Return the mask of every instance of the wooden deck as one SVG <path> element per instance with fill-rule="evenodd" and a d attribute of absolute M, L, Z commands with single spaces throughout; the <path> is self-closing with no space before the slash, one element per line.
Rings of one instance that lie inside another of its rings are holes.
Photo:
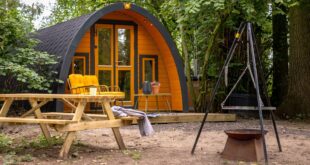
<path fill-rule="evenodd" d="M 196 122 L 200 122 L 203 120 L 204 114 L 205 113 L 158 113 L 161 115 L 155 118 L 149 118 L 152 124 L 169 123 L 177 123 Z M 207 121 L 212 122 L 232 122 L 236 121 L 236 114 L 213 113 L 209 113 L 207 119 Z M 86 114 L 90 117 L 96 120 L 100 119 L 105 118 L 105 116 L 94 114 Z M 51 113 L 45 113 L 43 114 L 51 117 L 59 114 L 57 113 L 49 112 Z M 72 117 L 72 113 L 65 113 L 67 117 Z M 133 124 L 137 124 L 137 120 L 133 120 Z"/>
<path fill-rule="evenodd" d="M 204 114 L 205 113 L 160 113 L 160 116 L 155 118 L 149 118 L 151 122 L 151 123 L 155 124 L 156 123 L 177 123 L 196 122 L 200 122 L 203 120 Z M 214 113 L 209 113 L 207 119 L 207 121 L 212 122 L 232 122 L 236 121 L 236 114 L 232 114 Z M 136 121 L 132 122 L 135 123 L 136 123 Z"/>
<path fill-rule="evenodd" d="M 169 123 L 178 123 L 197 122 L 201 122 L 204 116 L 204 113 L 158 113 L 161 115 L 155 118 L 149 118 L 152 124 Z M 234 122 L 238 119 L 236 119 L 236 114 L 213 113 L 209 113 L 207 119 L 208 122 Z M 99 120 L 106 119 L 106 115 L 90 114 L 86 114 L 90 117 L 95 120 Z M 49 118 L 54 118 L 60 114 L 58 113 L 53 112 L 49 112 L 47 113 L 43 113 L 43 116 L 45 116 Z M 73 117 L 73 113 L 63 113 L 64 120 L 65 118 L 69 119 Z M 133 124 L 137 124 L 137 120 L 135 119 L 134 118 L 133 123 Z M 127 117 L 123 118 L 124 119 Z"/>

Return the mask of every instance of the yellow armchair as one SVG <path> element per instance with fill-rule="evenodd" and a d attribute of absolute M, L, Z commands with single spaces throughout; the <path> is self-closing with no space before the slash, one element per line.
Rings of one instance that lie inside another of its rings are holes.
<path fill-rule="evenodd" d="M 125 96 L 125 93 L 120 91 L 120 88 L 117 86 L 111 86 L 109 87 L 105 85 L 100 85 L 98 79 L 96 75 L 84 75 L 84 76 L 80 74 L 70 74 L 67 80 L 68 82 L 69 87 L 72 94 L 89 94 L 89 88 L 92 87 L 97 87 L 97 94 L 103 95 L 105 94 L 112 95 Z"/>

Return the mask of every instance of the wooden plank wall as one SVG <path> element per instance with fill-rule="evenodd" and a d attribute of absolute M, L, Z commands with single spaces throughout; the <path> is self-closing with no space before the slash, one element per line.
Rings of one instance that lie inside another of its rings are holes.
<path fill-rule="evenodd" d="M 127 13 L 121 12 L 114 12 L 104 16 L 104 19 L 117 20 L 121 20 L 132 21 L 138 24 L 138 55 L 158 55 L 158 74 L 159 80 L 157 80 L 161 83 L 160 92 L 164 92 L 171 93 L 170 86 L 170 81 L 168 77 L 166 65 L 165 66 L 163 54 L 158 48 L 158 45 L 142 23 L 144 22 L 133 17 Z M 156 100 L 153 96 L 152 98 L 149 98 L 149 100 L 148 105 L 149 109 L 156 109 Z M 167 108 L 165 101 L 163 98 L 159 98 L 159 109 L 164 110 L 168 109 Z M 139 109 L 143 110 L 145 107 L 145 99 L 144 97 L 139 99 Z M 142 88 L 141 90 L 139 86 L 139 93 L 142 93 Z M 138 74 L 138 79 L 140 79 L 140 74 Z M 168 101 L 172 102 L 170 97 Z"/>
<path fill-rule="evenodd" d="M 141 24 L 148 33 L 151 38 L 152 38 L 158 49 L 160 53 L 160 57 L 162 60 L 163 64 L 165 67 L 167 74 L 167 79 L 169 82 L 170 88 L 170 92 L 172 95 L 171 100 L 172 108 L 173 110 L 182 111 L 183 108 L 182 103 L 182 94 L 180 85 L 179 78 L 175 62 L 169 48 L 164 39 L 157 29 L 144 17 L 134 12 L 130 11 L 126 11 L 126 14 L 127 13 L 136 19 L 139 24 Z"/>

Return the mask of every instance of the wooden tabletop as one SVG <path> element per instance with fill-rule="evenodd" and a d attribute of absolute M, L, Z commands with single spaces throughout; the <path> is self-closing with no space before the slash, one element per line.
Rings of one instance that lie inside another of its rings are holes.
<path fill-rule="evenodd" d="M 163 93 L 151 94 L 153 93 L 149 94 L 145 94 L 141 93 L 142 94 L 134 94 L 134 96 L 169 96 L 172 94 L 170 93 Z"/>
<path fill-rule="evenodd" d="M 8 99 L 19 100 L 38 99 L 66 99 L 89 100 L 94 101 L 108 99 L 113 99 L 124 98 L 124 93 L 122 92 L 117 93 L 115 92 L 111 93 L 107 92 L 105 94 L 95 95 L 76 94 L 52 94 L 26 93 L 7 94 L 0 94 L 0 100 L 4 100 Z"/>

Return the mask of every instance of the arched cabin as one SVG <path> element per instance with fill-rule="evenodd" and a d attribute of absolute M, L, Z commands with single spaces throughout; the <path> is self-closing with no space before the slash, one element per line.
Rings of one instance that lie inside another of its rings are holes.
<path fill-rule="evenodd" d="M 65 82 L 69 74 L 76 73 L 98 76 L 100 84 L 113 85 L 118 85 L 126 94 L 125 106 L 133 106 L 136 98 L 133 94 L 142 93 L 142 82 L 146 80 L 149 81 L 157 81 L 161 83 L 160 92 L 171 93 L 169 100 L 173 111 L 181 111 L 186 112 L 188 109 L 188 96 L 185 76 L 182 61 L 175 44 L 166 28 L 154 16 L 144 9 L 134 4 L 120 3 L 115 3 L 90 14 L 81 16 L 40 30 L 36 33 L 36 38 L 41 41 L 37 47 L 38 50 L 47 52 L 59 56 L 59 62 L 56 68 L 59 74 L 59 79 Z M 55 93 L 69 93 L 66 84 L 56 86 Z M 158 105 L 161 111 L 168 110 L 165 101 L 159 98 Z M 149 109 L 156 109 L 156 104 L 155 98 L 149 97 Z M 139 109 L 144 109 L 145 103 L 143 98 L 138 101 Z M 57 111 L 67 111 L 60 103 L 57 103 Z"/>

